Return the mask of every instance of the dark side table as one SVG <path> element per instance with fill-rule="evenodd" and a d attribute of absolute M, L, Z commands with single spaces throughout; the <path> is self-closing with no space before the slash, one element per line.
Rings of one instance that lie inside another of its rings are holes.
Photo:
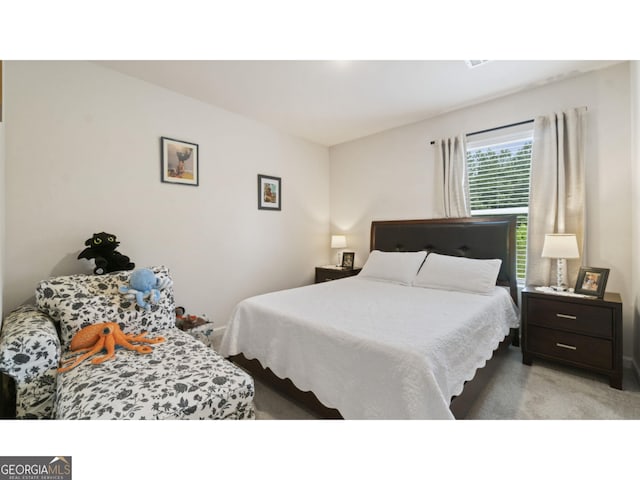
<path fill-rule="evenodd" d="M 524 364 L 531 365 L 533 358 L 539 358 L 558 362 L 608 376 L 611 388 L 622 389 L 622 302 L 619 293 L 605 293 L 604 298 L 589 298 L 541 292 L 532 287 L 526 287 L 522 292 L 522 316 L 521 320 L 522 334 L 522 352 Z"/>
<path fill-rule="evenodd" d="M 349 268 L 344 267 L 329 265 L 325 265 L 327 266 L 315 267 L 315 283 L 319 283 L 343 278 L 357 275 L 361 271 L 361 267 Z"/>

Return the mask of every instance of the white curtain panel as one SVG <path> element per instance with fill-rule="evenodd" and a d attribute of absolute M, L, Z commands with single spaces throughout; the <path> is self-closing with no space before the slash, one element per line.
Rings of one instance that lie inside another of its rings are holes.
<path fill-rule="evenodd" d="M 555 282 L 557 261 L 541 257 L 545 234 L 550 233 L 576 233 L 581 259 L 567 260 L 567 282 L 570 287 L 574 285 L 581 262 L 585 254 L 585 187 L 584 170 L 586 119 L 587 107 L 580 107 L 563 112 L 537 117 L 534 122 L 534 135 L 532 151 L 531 178 L 529 206 L 526 285 L 549 285 Z"/>
<path fill-rule="evenodd" d="M 436 154 L 435 183 L 439 214 L 443 217 L 470 217 L 469 189 L 466 156 L 466 143 L 463 134 L 452 138 L 435 140 Z"/>

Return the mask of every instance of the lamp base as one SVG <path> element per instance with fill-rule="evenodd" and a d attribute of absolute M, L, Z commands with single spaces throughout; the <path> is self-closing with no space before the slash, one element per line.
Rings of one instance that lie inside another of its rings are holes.
<path fill-rule="evenodd" d="M 557 258 L 557 285 L 550 287 L 555 291 L 563 292 L 569 290 L 566 283 L 566 279 L 567 263 L 566 259 L 562 258 Z"/>
<path fill-rule="evenodd" d="M 549 287 L 551 288 L 551 289 L 558 292 L 563 292 L 568 291 L 568 287 L 560 285 L 554 285 Z"/>

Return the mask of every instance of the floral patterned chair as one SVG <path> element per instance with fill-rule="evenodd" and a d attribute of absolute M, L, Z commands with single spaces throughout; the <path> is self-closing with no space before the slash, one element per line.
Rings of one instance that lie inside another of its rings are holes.
<path fill-rule="evenodd" d="M 22 305 L 5 318 L 0 338 L 0 370 L 14 379 L 16 387 L 16 418 L 97 419 L 254 419 L 253 401 L 254 391 L 253 378 L 197 339 L 175 327 L 175 308 L 172 287 L 162 289 L 160 301 L 148 311 L 138 307 L 135 302 L 119 293 L 118 287 L 127 284 L 131 272 L 117 272 L 104 275 L 76 275 L 53 278 L 40 282 L 36 290 L 36 305 Z M 148 332 L 150 336 L 163 336 L 167 341 L 152 345 L 152 352 L 144 355 L 125 349 L 117 349 L 113 358 L 99 365 L 86 361 L 64 373 L 58 373 L 59 363 L 70 356 L 69 346 L 72 336 L 83 327 L 102 322 L 117 322 L 124 333 Z M 162 266 L 151 268 L 159 278 L 169 277 L 168 268 Z"/>

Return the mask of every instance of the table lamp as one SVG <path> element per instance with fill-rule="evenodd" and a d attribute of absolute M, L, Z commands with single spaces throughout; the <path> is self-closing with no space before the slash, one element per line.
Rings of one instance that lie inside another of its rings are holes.
<path fill-rule="evenodd" d="M 345 248 L 347 247 L 346 238 L 346 236 L 342 235 L 332 235 L 331 240 L 331 249 Z M 340 252 L 338 252 L 338 256 L 337 257 L 338 261 L 336 265 L 336 266 L 340 266 Z"/>
<path fill-rule="evenodd" d="M 550 287 L 554 290 L 559 291 L 567 291 L 566 275 L 567 271 L 566 264 L 566 259 L 579 258 L 579 254 L 576 236 L 575 234 L 553 233 L 555 234 L 547 234 L 546 233 L 541 256 L 545 258 L 557 258 L 557 285 Z"/>

